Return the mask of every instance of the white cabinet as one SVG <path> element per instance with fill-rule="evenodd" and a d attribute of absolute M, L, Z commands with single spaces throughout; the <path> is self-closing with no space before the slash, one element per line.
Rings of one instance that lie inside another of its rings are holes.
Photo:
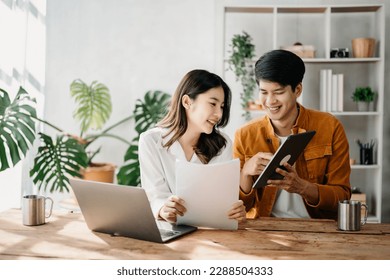
<path fill-rule="evenodd" d="M 286 5 L 280 6 L 274 5 L 264 6 L 255 1 L 217 1 L 217 63 L 220 73 L 231 87 L 234 93 L 240 90 L 240 86 L 227 66 L 227 61 L 230 41 L 234 34 L 241 34 L 243 30 L 251 36 L 256 47 L 257 57 L 269 50 L 293 45 L 295 42 L 315 46 L 315 58 L 305 58 L 306 72 L 303 85 L 304 89 L 301 102 L 304 106 L 320 110 L 321 95 L 320 90 L 320 73 L 322 69 L 331 69 L 333 73 L 343 74 L 344 80 L 342 102 L 342 111 L 329 111 L 341 120 L 345 128 L 350 147 L 350 157 L 356 160 L 356 164 L 352 165 L 351 185 L 366 193 L 369 210 L 369 222 L 380 222 L 381 216 L 382 186 L 383 112 L 384 91 L 385 17 L 384 4 L 334 5 L 319 5 L 311 4 L 307 6 L 295 5 Z M 358 112 L 356 106 L 351 97 L 353 90 L 357 87 L 364 87 L 369 86 L 378 93 L 374 112 Z M 354 58 L 352 54 L 352 38 L 365 37 L 375 38 L 376 42 L 374 57 L 364 58 Z M 359 148 L 356 139 L 364 142 L 375 141 L 374 158 L 374 165 L 360 165 Z M 349 48 L 349 58 L 330 58 L 331 48 Z M 232 110 L 238 110 L 235 106 L 239 106 L 237 102 Z"/>

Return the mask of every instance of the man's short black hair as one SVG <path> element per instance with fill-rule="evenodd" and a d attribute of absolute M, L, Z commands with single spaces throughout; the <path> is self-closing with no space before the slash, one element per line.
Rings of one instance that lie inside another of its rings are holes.
<path fill-rule="evenodd" d="M 283 50 L 273 50 L 266 53 L 259 58 L 255 65 L 255 73 L 257 84 L 261 80 L 275 82 L 283 86 L 291 86 L 292 90 L 294 90 L 298 84 L 302 82 L 305 71 L 305 67 L 304 63 L 300 57 L 293 53 L 289 51 Z"/>

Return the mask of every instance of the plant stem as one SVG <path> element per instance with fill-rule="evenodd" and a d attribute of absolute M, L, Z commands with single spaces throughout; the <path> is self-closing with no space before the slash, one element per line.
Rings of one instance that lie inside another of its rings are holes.
<path fill-rule="evenodd" d="M 62 133 L 64 133 L 64 130 L 61 129 L 48 122 L 37 117 L 32 116 L 32 118 L 33 118 L 49 126 L 58 131 Z"/>
<path fill-rule="evenodd" d="M 114 128 L 131 119 L 134 118 L 134 115 L 131 115 L 112 125 L 98 134 L 89 135 L 82 139 L 88 141 L 88 145 L 87 143 L 85 147 L 86 147 L 98 138 L 101 137 L 109 137 L 117 139 L 129 145 L 132 144 L 122 137 L 107 133 L 109 131 Z"/>
<path fill-rule="evenodd" d="M 134 115 L 131 115 L 118 122 L 114 124 L 107 128 L 108 129 L 103 130 L 101 134 L 103 134 L 114 128 L 127 121 L 132 119 L 133 117 L 134 119 Z"/>
<path fill-rule="evenodd" d="M 86 147 L 90 144 L 95 140 L 100 137 L 109 137 L 117 139 L 129 145 L 131 144 L 130 142 L 123 138 L 119 136 L 113 134 L 103 133 L 99 133 L 101 134 L 90 135 L 84 138 L 84 140 L 88 141 L 88 145 L 87 143 L 85 147 Z"/>

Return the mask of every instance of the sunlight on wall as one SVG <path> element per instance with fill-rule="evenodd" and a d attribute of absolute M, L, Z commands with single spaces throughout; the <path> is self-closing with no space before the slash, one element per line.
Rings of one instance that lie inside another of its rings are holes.
<path fill-rule="evenodd" d="M 30 95 L 37 99 L 37 112 L 39 116 L 43 116 L 44 100 L 45 70 L 46 42 L 46 0 L 29 0 L 25 1 L 9 0 L 0 0 L 0 36 L 2 39 L 0 46 L 0 87 L 4 89 L 10 94 L 10 99 L 14 98 L 20 86 L 24 87 Z M 26 159 L 14 167 L 1 173 L 0 176 L 0 211 L 12 207 L 20 207 L 20 202 L 21 194 L 34 192 L 31 181 L 28 175 L 28 171 L 32 163 L 30 157 L 27 155 Z"/>

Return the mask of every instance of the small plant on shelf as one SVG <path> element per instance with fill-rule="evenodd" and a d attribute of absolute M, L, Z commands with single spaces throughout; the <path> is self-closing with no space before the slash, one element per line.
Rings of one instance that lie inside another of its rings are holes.
<path fill-rule="evenodd" d="M 357 87 L 353 93 L 352 96 L 353 101 L 358 102 L 373 102 L 376 94 L 371 88 L 372 87 Z"/>
<path fill-rule="evenodd" d="M 245 111 L 244 116 L 247 120 L 250 117 L 249 112 L 245 110 L 248 108 L 248 104 L 254 100 L 253 95 L 256 88 L 256 82 L 254 77 L 253 64 L 253 59 L 255 56 L 255 47 L 252 43 L 252 39 L 250 35 L 243 31 L 243 33 L 234 35 L 230 44 L 231 48 L 230 52 L 231 54 L 228 60 L 229 69 L 233 71 L 236 77 L 236 80 L 240 82 L 243 88 L 243 92 L 241 94 L 241 106 Z"/>
<path fill-rule="evenodd" d="M 357 87 L 353 93 L 352 95 L 352 99 L 356 102 L 358 111 L 363 111 L 361 112 L 369 111 L 373 111 L 374 109 L 374 102 L 376 94 L 370 87 Z"/>

